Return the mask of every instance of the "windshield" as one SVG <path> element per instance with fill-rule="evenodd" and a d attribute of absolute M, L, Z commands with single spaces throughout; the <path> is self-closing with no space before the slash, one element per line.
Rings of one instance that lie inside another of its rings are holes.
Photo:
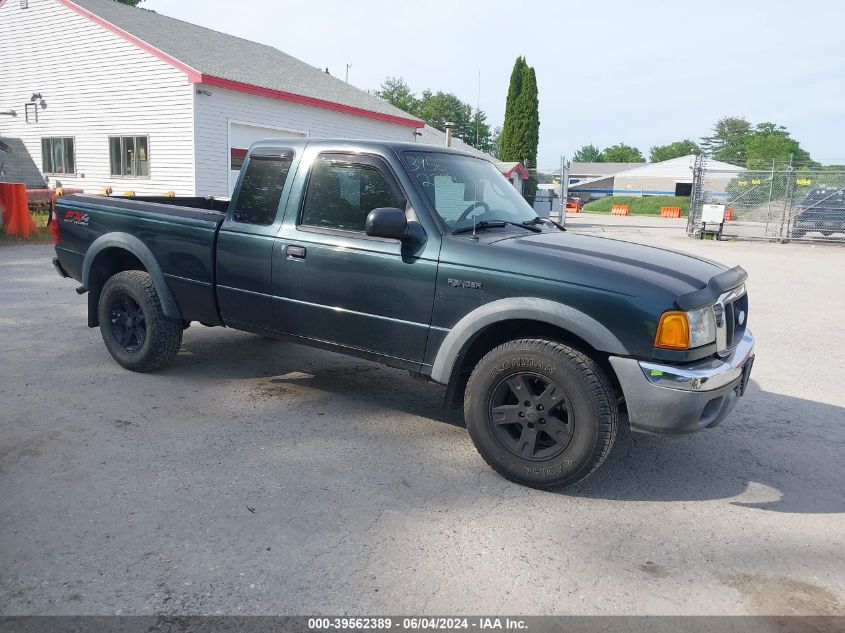
<path fill-rule="evenodd" d="M 431 206 L 448 226 L 452 230 L 468 227 L 479 221 L 494 222 L 498 220 L 519 223 L 533 220 L 538 217 L 532 208 L 502 174 L 487 160 L 449 153 L 408 151 L 403 153 L 403 159 L 408 171 L 415 179 L 420 190 L 427 198 Z"/>

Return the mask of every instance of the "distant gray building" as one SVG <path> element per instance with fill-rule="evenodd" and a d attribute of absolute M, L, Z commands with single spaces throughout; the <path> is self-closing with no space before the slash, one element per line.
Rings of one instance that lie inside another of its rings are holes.
<path fill-rule="evenodd" d="M 583 164 L 573 163 L 569 180 L 569 196 L 579 198 L 584 202 L 609 195 L 624 196 L 687 196 L 691 194 L 695 156 L 689 155 L 656 163 L 589 163 Z M 725 185 L 744 169 L 721 161 L 708 160 L 708 168 L 723 175 Z M 605 172 L 592 175 L 588 172 Z"/>

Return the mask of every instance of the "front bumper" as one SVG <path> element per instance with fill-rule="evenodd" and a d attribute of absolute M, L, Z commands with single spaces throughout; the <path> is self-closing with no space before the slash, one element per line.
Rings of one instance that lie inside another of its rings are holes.
<path fill-rule="evenodd" d="M 709 359 L 683 366 L 667 365 L 627 358 L 610 357 L 610 362 L 616 373 L 626 401 L 631 430 L 653 433 L 683 435 L 718 425 L 731 411 L 742 394 L 754 357 L 754 338 L 747 329 L 738 346 L 728 357 L 721 359 Z"/>

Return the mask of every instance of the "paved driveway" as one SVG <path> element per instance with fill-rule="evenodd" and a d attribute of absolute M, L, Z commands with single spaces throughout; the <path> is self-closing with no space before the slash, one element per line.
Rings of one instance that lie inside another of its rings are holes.
<path fill-rule="evenodd" d="M 96 331 L 85 328 L 85 300 L 50 267 L 50 246 L 0 246 L 0 612 L 7 614 L 214 613 L 487 613 L 560 614 L 845 613 L 845 334 L 845 248 L 689 241 L 676 230 L 579 217 L 571 227 L 685 250 L 749 269 L 750 324 L 758 339 L 758 356 L 749 393 L 725 425 L 691 438 L 671 439 L 622 433 L 607 463 L 591 479 L 563 493 L 538 492 L 509 483 L 494 474 L 477 455 L 458 417 L 440 412 L 441 388 L 366 362 L 218 328 L 190 327 L 175 364 L 148 376 L 124 371 L 109 358 Z"/>

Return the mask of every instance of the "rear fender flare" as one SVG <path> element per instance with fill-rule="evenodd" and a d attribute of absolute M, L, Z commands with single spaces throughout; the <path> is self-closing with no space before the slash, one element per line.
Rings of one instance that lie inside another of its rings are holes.
<path fill-rule="evenodd" d="M 464 316 L 450 331 L 439 348 L 432 367 L 431 380 L 443 384 L 449 384 L 454 368 L 461 354 L 476 337 L 487 327 L 496 323 L 514 320 L 530 320 L 546 323 L 561 328 L 580 338 L 596 349 L 609 354 L 625 356 L 629 354 L 619 339 L 607 328 L 592 317 L 572 307 L 550 300 L 527 297 L 517 297 L 497 300 L 483 305 Z"/>
<path fill-rule="evenodd" d="M 182 319 L 180 310 L 170 290 L 160 265 L 151 250 L 139 238 L 127 233 L 111 233 L 100 236 L 92 243 L 85 255 L 82 268 L 82 285 L 90 291 L 89 297 L 89 312 L 91 308 L 91 301 L 94 300 L 94 310 L 96 315 L 96 306 L 101 288 L 91 288 L 92 268 L 99 254 L 105 250 L 111 248 L 124 250 L 135 256 L 143 265 L 153 281 L 165 316 L 176 319 Z M 92 318 L 89 314 L 89 323 Z"/>

